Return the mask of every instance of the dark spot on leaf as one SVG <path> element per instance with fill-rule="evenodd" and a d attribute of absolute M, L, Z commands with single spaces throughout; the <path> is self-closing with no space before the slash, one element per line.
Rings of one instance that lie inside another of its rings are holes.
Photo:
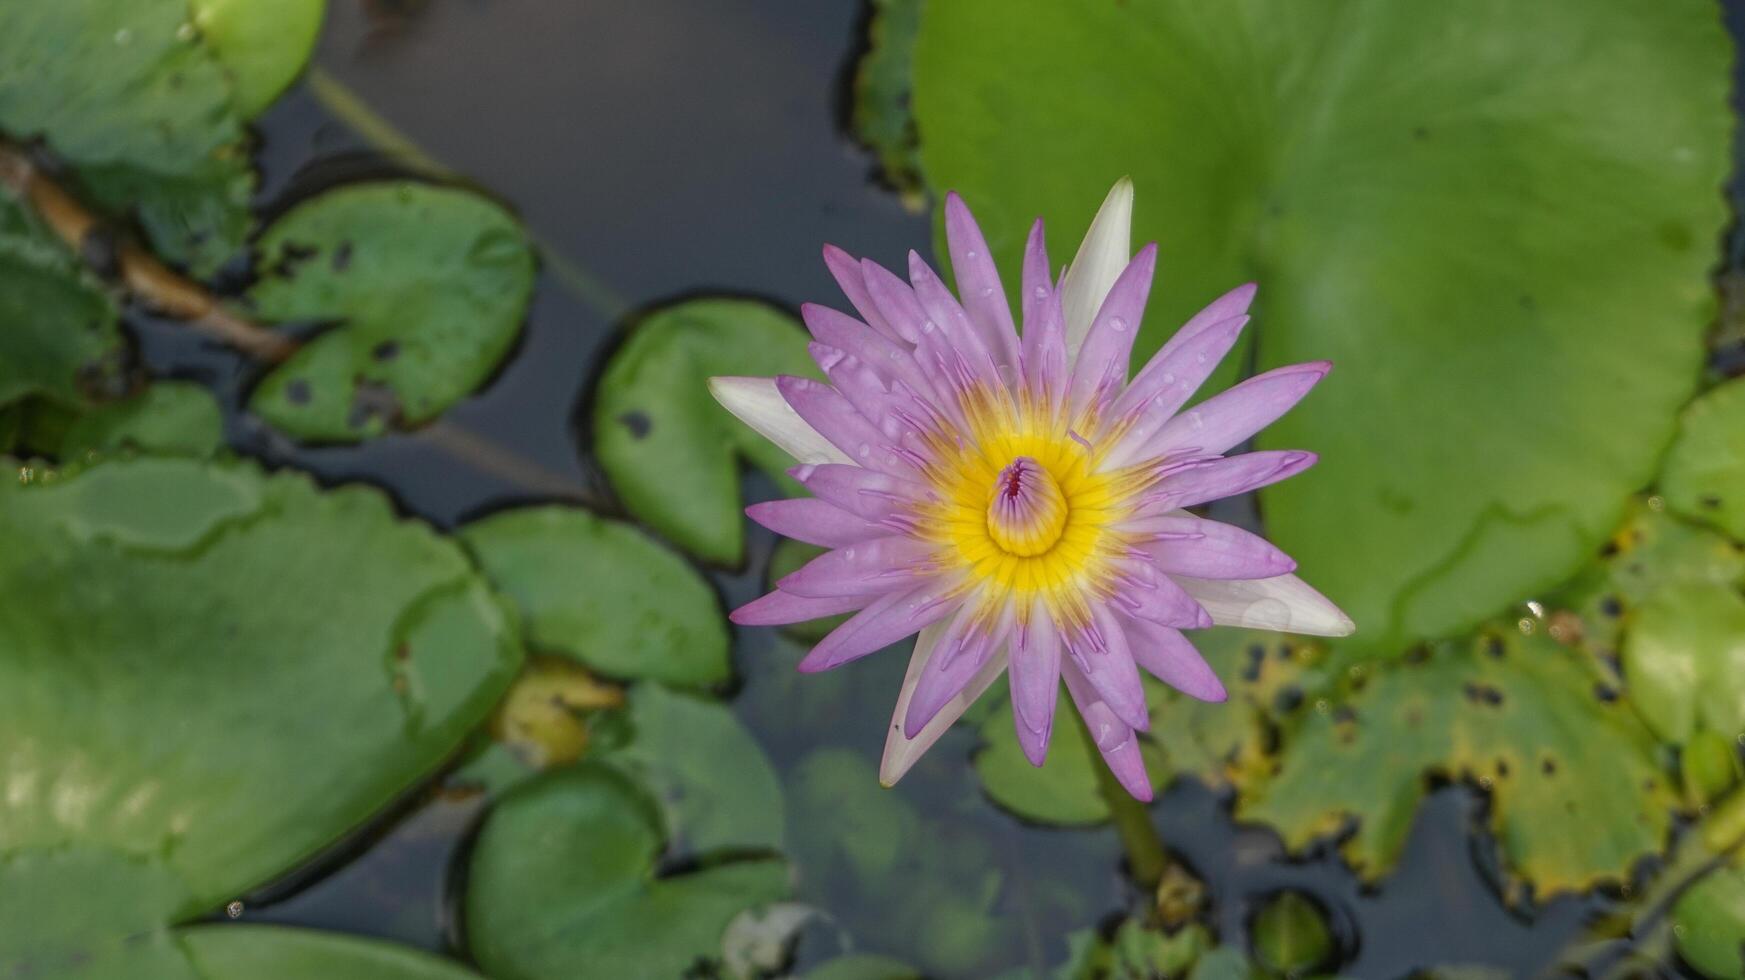
<path fill-rule="evenodd" d="M 1521 309 L 1528 312 L 1536 311 L 1536 299 L 1530 294 L 1522 293 L 1518 299 L 1518 303 Z"/>
<path fill-rule="evenodd" d="M 1427 660 L 1430 654 L 1428 646 L 1420 644 L 1409 649 L 1405 654 L 1404 658 L 1405 662 L 1413 664 L 1422 663 Z"/>
<path fill-rule="evenodd" d="M 1290 685 L 1280 690 L 1275 697 L 1274 702 L 1275 710 L 1281 713 L 1288 713 L 1300 706 L 1304 698 L 1304 693 L 1301 688 L 1294 685 Z"/>
<path fill-rule="evenodd" d="M 393 650 L 393 655 L 396 660 L 402 662 L 409 661 L 411 653 L 409 644 L 401 643 Z"/>
<path fill-rule="evenodd" d="M 1612 540 L 1608 540 L 1602 547 L 1600 552 L 1601 558 L 1608 558 L 1616 555 L 1620 550 L 1618 544 Z"/>
<path fill-rule="evenodd" d="M 632 411 L 621 414 L 617 420 L 627 428 L 632 438 L 640 440 L 647 436 L 652 426 L 651 421 L 647 415 L 640 411 Z"/>
<path fill-rule="evenodd" d="M 1467 699 L 1476 705 L 1490 706 L 1494 707 L 1502 704 L 1504 700 L 1502 692 L 1493 686 L 1469 682 L 1464 685 L 1463 691 Z"/>
<path fill-rule="evenodd" d="M 393 360 L 398 356 L 400 348 L 397 342 L 393 340 L 386 340 L 376 345 L 371 352 L 371 357 L 378 362 L 388 362 Z"/>
<path fill-rule="evenodd" d="M 1246 650 L 1248 661 L 1241 673 L 1242 678 L 1249 682 L 1254 682 L 1259 679 L 1266 649 L 1260 644 L 1252 644 Z"/>
<path fill-rule="evenodd" d="M 1544 775 L 1549 776 L 1554 775 L 1557 770 L 1555 760 L 1550 757 L 1545 757 L 1542 761 L 1541 766 L 1541 770 Z"/>
<path fill-rule="evenodd" d="M 1615 688 L 1602 682 L 1596 682 L 1594 689 L 1594 694 L 1597 699 L 1604 703 L 1613 703 L 1619 698 L 1619 692 Z"/>
<path fill-rule="evenodd" d="M 292 405 L 307 405 L 311 399 L 311 389 L 307 379 L 297 378 L 288 383 L 286 390 L 286 398 Z"/>
<path fill-rule="evenodd" d="M 1606 616 L 1615 618 L 1621 614 L 1622 610 L 1621 604 L 1616 597 L 1608 595 L 1602 598 L 1599 604 L 1600 611 Z"/>
<path fill-rule="evenodd" d="M 280 246 L 278 261 L 267 270 L 269 274 L 284 278 L 293 278 L 298 267 L 313 258 L 320 252 L 318 248 L 287 241 Z"/>
<path fill-rule="evenodd" d="M 379 420 L 391 428 L 400 416 L 400 404 L 397 396 L 391 388 L 380 383 L 359 379 L 347 417 L 347 425 L 354 429 L 363 430 L 374 420 Z"/>
<path fill-rule="evenodd" d="M 1485 650 L 1488 655 L 1496 659 L 1501 659 L 1505 657 L 1506 653 L 1506 649 L 1505 645 L 1500 637 L 1494 635 L 1490 635 L 1485 638 Z"/>
<path fill-rule="evenodd" d="M 1505 778 L 1509 775 L 1510 769 L 1505 759 L 1499 758 L 1496 761 L 1496 771 L 1498 778 Z"/>
<path fill-rule="evenodd" d="M 334 272 L 341 272 L 348 268 L 352 257 L 353 245 L 351 241 L 347 240 L 341 242 L 334 250 L 331 262 Z"/>
<path fill-rule="evenodd" d="M 1699 505 L 1707 509 L 1717 509 L 1721 507 L 1722 503 L 1722 499 L 1718 495 L 1712 494 L 1706 494 L 1699 498 Z"/>
<path fill-rule="evenodd" d="M 1431 134 L 1429 128 L 1422 126 L 1413 127 L 1412 134 L 1413 138 L 1420 141 L 1428 140 Z"/>
<path fill-rule="evenodd" d="M 1357 714 L 1354 709 L 1347 705 L 1341 706 L 1335 711 L 1334 716 L 1335 722 L 1343 724 L 1354 724 L 1357 720 Z"/>

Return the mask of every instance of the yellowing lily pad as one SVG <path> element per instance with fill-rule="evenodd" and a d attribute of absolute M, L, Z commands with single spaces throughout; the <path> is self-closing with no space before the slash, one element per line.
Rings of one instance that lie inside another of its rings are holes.
<path fill-rule="evenodd" d="M 1398 859 L 1430 776 L 1438 774 L 1475 783 L 1490 794 L 1489 822 L 1509 871 L 1532 885 L 1540 897 L 1626 879 L 1636 861 L 1664 846 L 1678 797 L 1659 763 L 1657 743 L 1626 702 L 1582 653 L 1561 647 L 1539 630 L 1524 636 L 1511 625 L 1498 625 L 1470 642 L 1442 644 L 1424 661 L 1376 666 L 1357 690 L 1316 705 L 1297 726 L 1286 726 L 1277 776 L 1245 788 L 1238 801 L 1238 818 L 1272 825 L 1293 851 L 1352 827 L 1340 851 L 1366 881 L 1387 875 Z"/>
<path fill-rule="evenodd" d="M 1029 223 L 1045 215 L 1053 259 L 1067 261 L 1106 189 L 1124 174 L 1137 185 L 1134 242 L 1159 241 L 1161 270 L 1137 350 L 1150 352 L 1191 313 L 1225 290 L 1252 279 L 1261 285 L 1253 327 L 1260 367 L 1330 358 L 1338 368 L 1302 405 L 1260 436 L 1260 445 L 1318 451 L 1318 468 L 1261 492 L 1269 534 L 1359 625 L 1351 644 L 1392 654 L 1414 639 L 1452 635 L 1571 574 L 1612 528 L 1624 496 L 1649 481 L 1696 379 L 1714 303 L 1708 275 L 1728 212 L 1720 190 L 1732 169 L 1731 46 L 1711 1 L 1451 0 L 1435 3 L 1143 0 L 1085 5 L 1042 0 L 961 0 L 924 5 L 915 56 L 914 110 L 928 185 L 960 192 L 977 211 L 1002 268 L 1016 270 Z"/>
<path fill-rule="evenodd" d="M 403 181 L 347 185 L 298 205 L 267 228 L 256 248 L 260 279 L 248 294 L 260 317 L 273 321 L 335 324 L 267 375 L 250 398 L 250 409 L 293 436 L 316 442 L 358 441 L 397 426 L 413 426 L 428 421 L 472 391 L 495 371 L 517 337 L 532 289 L 534 266 L 532 249 L 520 224 L 496 203 L 468 191 Z"/>
<path fill-rule="evenodd" d="M 769 473 L 779 475 L 795 463 L 786 453 L 749 429 L 716 403 L 706 387 L 709 376 L 818 375 L 806 352 L 806 336 L 791 317 L 757 301 L 718 298 L 691 300 L 656 311 L 637 324 L 606 366 L 593 412 L 595 453 L 631 513 L 688 551 L 714 564 L 736 564 L 743 556 L 744 519 L 741 512 L 737 460 L 742 457 Z"/>
<path fill-rule="evenodd" d="M 626 776 L 596 764 L 586 763 L 540 777 L 510 793 L 487 818 L 473 855 L 466 893 L 465 919 L 469 948 L 484 969 L 500 980 L 564 980 L 579 976 L 626 977 L 680 977 L 700 961 L 720 960 L 723 932 L 739 912 L 779 900 L 787 894 L 787 865 L 777 858 L 744 858 L 713 862 L 670 876 L 657 875 L 655 865 L 664 845 L 658 808 Z"/>
<path fill-rule="evenodd" d="M 23 896 L 45 928 L 0 933 L 0 974 L 8 971 L 49 938 L 62 955 L 104 949 L 131 935 L 202 914 L 290 869 L 362 822 L 449 756 L 505 689 L 522 656 L 512 618 L 458 548 L 422 525 L 400 519 L 382 493 L 357 488 L 323 492 L 297 474 L 265 475 L 253 465 L 139 456 L 0 486 L 0 744 L 0 855 L 0 894 Z M 97 900 L 130 910 L 126 916 L 98 914 Z"/>

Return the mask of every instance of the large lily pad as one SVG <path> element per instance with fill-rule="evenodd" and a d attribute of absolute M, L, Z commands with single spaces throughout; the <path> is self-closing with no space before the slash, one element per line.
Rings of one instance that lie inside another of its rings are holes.
<path fill-rule="evenodd" d="M 683 559 L 633 527 L 596 516 L 584 510 L 552 506 L 507 511 L 468 525 L 460 534 L 498 588 L 515 600 L 521 609 L 531 644 L 540 650 L 569 656 L 600 672 L 617 678 L 650 679 L 681 686 L 704 687 L 724 682 L 730 674 L 727 635 L 718 602 L 707 583 Z"/>
<path fill-rule="evenodd" d="M 122 385 L 120 369 L 125 349 L 114 303 L 100 285 L 80 268 L 75 258 L 0 190 L 0 407 L 35 393 L 68 406 L 113 395 Z"/>
<path fill-rule="evenodd" d="M 68 0 L 64 2 L 9 4 L 0 9 L 0 129 L 17 138 L 45 136 L 52 147 L 79 170 L 80 184 L 101 204 L 117 214 L 135 207 L 154 246 L 171 259 L 189 263 L 198 274 L 208 273 L 237 248 L 248 229 L 248 191 L 251 184 L 241 127 L 233 109 L 229 80 L 193 29 L 188 0 Z"/>
<path fill-rule="evenodd" d="M 196 26 L 233 81 L 233 101 L 238 114 L 249 119 L 263 111 L 300 73 L 313 50 L 325 12 L 326 0 L 190 0 Z"/>
<path fill-rule="evenodd" d="M 722 935 L 731 920 L 743 910 L 779 900 L 787 893 L 787 866 L 777 858 L 748 858 L 715 863 L 666 877 L 657 876 L 655 863 L 663 848 L 660 815 L 654 804 L 622 773 L 585 763 L 547 775 L 510 793 L 486 821 L 473 856 L 466 898 L 466 929 L 472 954 L 492 976 L 505 980 L 557 980 L 580 976 L 631 977 L 680 977 L 700 961 L 720 960 Z"/>
<path fill-rule="evenodd" d="M 1656 741 L 1584 654 L 1561 647 L 1537 629 L 1525 636 L 1512 626 L 1498 626 L 1469 642 L 1444 644 L 1421 662 L 1391 664 L 1374 669 L 1358 690 L 1308 710 L 1299 726 L 1287 729 L 1277 776 L 1248 787 L 1239 798 L 1238 817 L 1273 825 L 1293 850 L 1356 823 L 1340 850 L 1364 879 L 1372 881 L 1392 870 L 1432 774 L 1475 782 L 1490 793 L 1489 819 L 1507 866 L 1544 896 L 1627 878 L 1633 863 L 1664 845 L 1677 799 L 1659 764 Z"/>
<path fill-rule="evenodd" d="M 1450 0 L 1441 3 L 1143 0 L 1086 6 L 1041 0 L 972 0 L 925 4 L 915 58 L 915 100 L 924 172 L 934 189 L 958 189 L 978 211 L 1002 267 L 1015 270 L 1029 222 L 1046 215 L 1052 256 L 1067 260 L 1103 192 L 1124 173 L 1139 187 L 1134 239 L 1159 241 L 1161 269 L 1138 350 L 1150 351 L 1196 308 L 1243 280 L 1262 284 L 1255 329 L 1261 367 L 1327 357 L 1340 366 L 1328 383 L 1261 438 L 1261 444 L 1320 452 L 1317 472 L 1262 492 L 1270 533 L 1360 625 L 1354 643 L 1396 651 L 1406 639 L 1447 635 L 1569 575 L 1611 528 L 1625 494 L 1647 482 L 1696 375 L 1713 301 L 1707 275 L 1727 212 L 1719 189 L 1731 169 L 1728 97 L 1732 53 L 1713 3 L 1696 0 L 1643 5 L 1635 0 Z"/>
<path fill-rule="evenodd" d="M 366 938 L 308 930 L 266 926 L 216 925 L 179 930 L 175 936 L 203 980 L 459 980 L 480 980 L 479 975 L 454 962 L 425 952 Z"/>
<path fill-rule="evenodd" d="M 1670 449 L 1660 483 L 1667 505 L 1686 516 L 1724 529 L 1736 540 L 1745 541 L 1745 379 L 1735 379 L 1721 385 L 1694 401 L 1682 414 L 1680 433 Z"/>
<path fill-rule="evenodd" d="M 744 520 L 739 505 L 737 459 L 743 457 L 770 474 L 781 474 L 794 463 L 788 455 L 731 416 L 708 394 L 707 377 L 721 375 L 818 375 L 806 352 L 806 337 L 791 317 L 754 300 L 696 299 L 654 312 L 636 326 L 608 364 L 601 381 L 593 418 L 596 454 L 630 512 L 662 534 L 703 559 L 720 564 L 738 563 L 743 553 Z"/>
<path fill-rule="evenodd" d="M 310 342 L 263 380 L 250 399 L 251 409 L 290 434 L 312 441 L 335 442 L 362 440 L 395 425 L 415 425 L 432 419 L 489 377 L 514 343 L 530 296 L 534 271 L 533 253 L 520 223 L 495 203 L 472 192 L 403 181 L 348 185 L 298 205 L 266 229 L 257 247 L 261 278 L 248 294 L 261 316 L 272 321 L 335 322 L 335 327 Z"/>
<path fill-rule="evenodd" d="M 382 494 L 358 488 L 322 493 L 300 475 L 265 476 L 252 465 L 143 457 L 0 486 L 0 715 L 0 786 L 0 894 L 30 894 L 32 908 L 68 910 L 56 942 L 94 944 L 200 913 L 283 872 L 354 827 L 449 755 L 505 688 L 521 657 L 512 619 L 458 549 L 421 525 L 399 520 Z M 0 966 L 42 936 L 7 929 L 0 943 Z M 133 909 L 128 917 L 84 914 L 92 894 Z M 36 868 L 69 855 L 88 873 L 44 875 Z"/>
<path fill-rule="evenodd" d="M 780 850 L 785 834 L 781 784 L 764 750 L 725 705 L 686 694 L 671 692 L 657 684 L 637 685 L 629 694 L 630 742 L 607 757 L 608 761 L 632 774 L 653 793 L 666 815 L 666 836 L 686 853 L 701 853 L 730 848 Z"/>

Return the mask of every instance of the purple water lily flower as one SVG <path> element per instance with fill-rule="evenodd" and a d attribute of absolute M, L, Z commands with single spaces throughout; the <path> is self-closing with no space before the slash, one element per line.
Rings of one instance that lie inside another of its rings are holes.
<path fill-rule="evenodd" d="M 1181 631 L 1221 624 L 1323 635 L 1350 634 L 1353 621 L 1294 574 L 1295 561 L 1254 533 L 1190 514 L 1186 508 L 1256 489 L 1301 472 L 1317 457 L 1301 451 L 1229 452 L 1295 405 L 1331 368 L 1324 361 L 1269 370 L 1182 412 L 1187 401 L 1237 340 L 1256 288 L 1239 286 L 1195 316 L 1128 382 L 1128 361 L 1155 269 L 1155 243 L 1130 256 L 1131 183 L 1124 179 L 1109 193 L 1073 263 L 1054 281 L 1039 219 L 1030 232 L 1022 270 L 1020 336 L 981 232 L 960 197 L 946 197 L 945 226 L 959 297 L 912 251 L 907 282 L 878 265 L 827 246 L 824 259 L 861 319 L 811 304 L 801 310 L 827 383 L 800 378 L 713 378 L 710 387 L 722 405 L 796 458 L 795 476 L 813 497 L 754 504 L 746 513 L 779 534 L 831 549 L 731 615 L 736 624 L 774 626 L 854 611 L 800 662 L 803 672 L 837 667 L 919 632 L 887 740 L 880 778 L 889 786 L 1006 670 L 1019 740 L 1033 765 L 1044 761 L 1062 680 L 1113 773 L 1133 796 L 1149 801 L 1152 792 L 1134 735 L 1150 725 L 1139 667 L 1196 699 L 1222 701 L 1226 690 Z"/>

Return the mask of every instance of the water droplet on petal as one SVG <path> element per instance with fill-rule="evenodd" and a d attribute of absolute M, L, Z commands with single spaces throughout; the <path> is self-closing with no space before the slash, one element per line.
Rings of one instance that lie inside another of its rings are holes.
<path fill-rule="evenodd" d="M 994 289 L 990 286 L 985 286 L 980 291 L 980 296 L 985 297 L 990 296 Z"/>
<path fill-rule="evenodd" d="M 858 448 L 858 454 L 862 459 L 870 457 L 871 448 L 868 443 L 861 443 Z"/>
<path fill-rule="evenodd" d="M 1176 381 L 1174 374 L 1166 371 L 1162 376 L 1161 380 L 1164 385 L 1172 384 Z"/>
<path fill-rule="evenodd" d="M 927 334 L 933 332 L 937 327 L 936 323 L 929 319 L 924 322 L 922 326 L 922 333 Z"/>
<path fill-rule="evenodd" d="M 1047 286 L 1039 285 L 1034 288 L 1033 293 L 1035 297 L 1039 299 L 1046 298 L 1048 291 Z"/>
<path fill-rule="evenodd" d="M 966 260 L 974 260 L 978 258 L 979 253 L 973 249 L 965 253 Z"/>
<path fill-rule="evenodd" d="M 844 555 L 845 559 L 852 560 L 856 555 L 856 549 L 852 547 L 845 549 Z"/>
<path fill-rule="evenodd" d="M 1109 324 L 1112 329 L 1118 332 L 1122 332 L 1126 330 L 1127 326 L 1127 322 L 1123 317 L 1115 316 L 1110 319 Z"/>
<path fill-rule="evenodd" d="M 1204 423 L 1202 415 L 1199 411 L 1188 412 L 1188 420 L 1191 428 L 1197 431 L 1203 427 Z"/>

